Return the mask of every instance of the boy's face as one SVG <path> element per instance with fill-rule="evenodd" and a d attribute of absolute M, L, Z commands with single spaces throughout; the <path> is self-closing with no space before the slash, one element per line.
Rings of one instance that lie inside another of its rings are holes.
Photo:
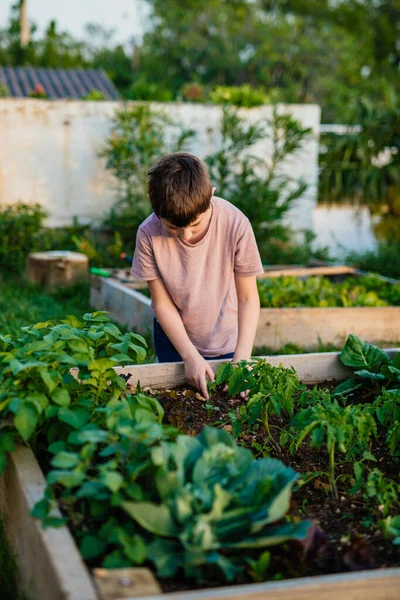
<path fill-rule="evenodd" d="M 190 243 L 194 243 L 200 240 L 207 230 L 212 213 L 212 204 L 204 213 L 199 214 L 193 222 L 188 227 L 177 227 L 165 218 L 160 218 L 169 233 L 174 236 L 184 240 Z M 214 195 L 215 188 L 213 188 L 213 193 Z"/>

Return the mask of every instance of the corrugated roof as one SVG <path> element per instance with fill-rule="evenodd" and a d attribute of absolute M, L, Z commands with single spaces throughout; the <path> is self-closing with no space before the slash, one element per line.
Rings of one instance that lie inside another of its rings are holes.
<path fill-rule="evenodd" d="M 19 67 L 0 67 L 0 82 L 5 83 L 12 97 L 28 97 L 34 90 L 37 85 L 43 86 L 47 97 L 50 99 L 79 99 L 86 95 L 95 89 L 100 91 L 108 99 L 113 100 L 118 98 L 118 93 L 115 87 L 103 70 L 64 69 L 41 68 Z"/>

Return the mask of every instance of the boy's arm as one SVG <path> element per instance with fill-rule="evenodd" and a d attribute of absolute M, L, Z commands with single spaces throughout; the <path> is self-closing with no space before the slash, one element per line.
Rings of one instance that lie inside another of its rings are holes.
<path fill-rule="evenodd" d="M 208 399 L 206 380 L 207 375 L 210 380 L 214 380 L 214 374 L 210 366 L 199 353 L 189 338 L 186 331 L 178 310 L 171 298 L 161 279 L 147 281 L 149 288 L 153 306 L 157 319 L 165 333 L 182 358 L 185 364 L 185 375 L 188 382 L 192 385 L 199 389 L 203 396 Z"/>
<path fill-rule="evenodd" d="M 233 361 L 237 362 L 241 360 L 249 360 L 251 355 L 258 324 L 260 312 L 260 302 L 257 287 L 256 276 L 240 276 L 235 274 L 235 282 L 238 300 L 238 339 L 236 349 L 234 354 Z"/>

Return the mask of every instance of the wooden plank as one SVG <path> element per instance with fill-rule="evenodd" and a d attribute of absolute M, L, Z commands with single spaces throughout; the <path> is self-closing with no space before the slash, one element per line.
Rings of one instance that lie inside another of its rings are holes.
<path fill-rule="evenodd" d="M 6 471 L 0 478 L 0 511 L 4 520 L 7 537 L 16 560 L 21 580 L 20 587 L 27 597 L 39 600 L 96 600 L 97 594 L 71 535 L 67 527 L 42 529 L 40 521 L 32 518 L 29 513 L 37 501 L 42 499 L 46 485 L 44 477 L 34 456 L 29 448 L 19 446 L 8 458 Z M 60 516 L 59 512 L 55 511 L 55 516 Z"/>
<path fill-rule="evenodd" d="M 318 349 L 319 339 L 324 344 L 333 343 L 338 346 L 343 345 L 349 334 L 353 333 L 362 339 L 371 343 L 396 343 L 400 341 L 400 307 L 341 307 L 337 308 L 265 308 L 261 309 L 259 322 L 256 334 L 255 346 L 266 346 L 272 349 L 277 350 L 289 342 L 306 349 Z"/>
<path fill-rule="evenodd" d="M 352 370 L 344 366 L 339 359 L 340 352 L 333 352 L 329 353 L 315 353 L 296 355 L 262 356 L 273 366 L 282 365 L 287 368 L 293 367 L 296 371 L 300 380 L 305 383 L 315 383 L 322 382 L 328 379 L 341 380 L 352 374 Z M 155 389 L 175 387 L 185 383 L 184 363 L 171 363 L 135 365 L 122 367 L 114 367 L 117 373 L 131 376 L 127 381 L 129 385 L 134 386 L 139 382 L 141 386 L 150 386 Z M 224 360 L 216 360 L 209 363 L 215 372 Z M 386 349 L 388 356 L 393 357 L 399 349 Z M 70 371 L 77 377 L 77 370 Z"/>
<path fill-rule="evenodd" d="M 7 530 L 23 576 L 23 588 L 27 586 L 32 600 L 99 600 L 88 577 L 86 568 L 69 533 L 65 528 L 42 530 L 39 522 L 29 517 L 29 511 L 37 500 L 43 496 L 45 481 L 36 460 L 29 449 L 20 447 L 8 462 L 6 473 L 0 481 L 0 508 L 5 516 Z M 338 595 L 344 600 L 363 600 L 370 597 L 376 600 L 394 600 L 399 598 L 400 580 L 400 569 L 383 569 L 372 571 L 283 581 L 168 594 L 168 600 L 225 600 L 232 598 L 251 600 L 329 600 L 337 600 Z M 293 366 L 297 370 L 300 380 L 314 382 L 345 377 L 349 371 L 339 362 L 339 353 L 266 357 L 273 365 Z M 130 382 L 156 387 L 177 385 L 183 382 L 184 375 L 182 363 L 171 363 L 122 367 L 116 367 L 117 372 L 131 374 Z M 155 593 L 150 596 L 128 596 L 133 599 L 162 600 L 166 596 Z M 392 358 L 397 350 L 390 349 L 386 352 Z M 215 369 L 222 361 L 212 361 L 212 365 Z"/>
<path fill-rule="evenodd" d="M 98 277 L 98 281 L 91 285 L 90 301 L 90 305 L 97 310 L 106 310 L 110 312 L 110 317 L 117 322 L 124 325 L 138 333 L 145 335 L 151 334 L 153 322 L 153 313 L 151 309 L 151 300 L 129 285 L 129 287 L 116 280 Z"/>
<path fill-rule="evenodd" d="M 289 268 L 266 271 L 261 275 L 257 277 L 260 279 L 285 276 L 305 277 L 303 276 L 328 276 L 349 274 L 354 274 L 356 268 L 344 265 L 340 265 L 336 266 L 307 267 L 301 268 Z"/>
<path fill-rule="evenodd" d="M 117 569 L 93 569 L 93 575 L 99 594 L 101 600 L 118 600 L 124 598 L 137 598 L 162 593 L 161 587 L 150 569 L 146 568 L 121 568 Z"/>
<path fill-rule="evenodd" d="M 165 596 L 155 595 L 146 597 L 146 600 L 203 600 L 336 600 L 387 600 L 399 600 L 400 594 L 400 569 L 384 569 L 343 574 L 302 578 L 277 582 L 233 586 L 195 591 L 188 591 L 169 594 Z"/>

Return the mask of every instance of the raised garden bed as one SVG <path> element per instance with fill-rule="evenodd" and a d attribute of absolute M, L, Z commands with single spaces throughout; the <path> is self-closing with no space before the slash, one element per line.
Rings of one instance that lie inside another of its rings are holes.
<path fill-rule="evenodd" d="M 400 306 L 359 306 L 317 307 L 304 307 L 261 308 L 260 318 L 255 340 L 255 347 L 265 346 L 277 351 L 286 344 L 291 343 L 308 350 L 316 350 L 320 344 L 333 344 L 339 348 L 351 332 L 367 342 L 380 344 L 395 345 L 400 341 Z M 91 295 L 91 306 L 112 312 L 116 321 L 143 334 L 150 334 L 152 327 L 153 316 L 150 299 L 139 290 L 145 284 L 130 276 L 127 270 L 114 271 L 116 278 L 104 278 L 92 276 Z M 321 276 L 337 279 L 348 277 L 358 277 L 357 270 L 347 266 L 339 267 L 320 267 L 271 270 L 258 279 L 294 276 L 298 277 Z"/>
<path fill-rule="evenodd" d="M 21 570 L 25 575 L 25 588 L 31 592 L 32 598 L 57 600 L 63 598 L 84 600 L 98 597 L 109 600 L 124 597 L 165 597 L 154 593 L 151 581 L 147 580 L 147 594 L 142 593 L 143 588 L 138 584 L 132 586 L 129 581 L 134 581 L 139 570 L 133 569 L 123 573 L 109 571 L 109 578 L 117 580 L 111 586 L 113 592 L 101 595 L 94 589 L 88 572 L 78 555 L 69 533 L 65 528 L 41 530 L 39 523 L 27 515 L 28 511 L 43 494 L 44 482 L 32 453 L 27 448 L 18 448 L 13 454 L 1 483 L 2 507 L 10 534 L 10 540 Z M 335 575 L 308 577 L 283 581 L 190 591 L 169 594 L 168 598 L 182 598 L 194 600 L 218 598 L 241 598 L 273 600 L 291 599 L 304 600 L 311 598 L 333 599 L 340 595 L 347 600 L 369 597 L 379 600 L 397 600 L 400 583 L 400 568 L 392 569 L 382 569 Z M 274 366 L 293 367 L 301 381 L 306 384 L 324 383 L 328 380 L 343 380 L 352 372 L 340 363 L 338 353 L 319 355 L 269 357 L 268 362 Z M 182 364 L 118 367 L 114 369 L 127 380 L 129 386 L 134 387 L 140 382 L 141 387 L 150 386 L 152 390 L 170 390 L 184 384 L 184 374 Z M 137 590 L 137 594 L 122 592 L 130 587 Z M 105 580 L 104 571 L 97 572 L 98 579 Z M 211 364 L 215 370 L 220 361 Z M 388 356 L 394 356 L 395 351 L 388 351 Z M 170 397 L 167 391 L 167 402 Z M 143 578 L 143 570 L 139 574 Z"/>

